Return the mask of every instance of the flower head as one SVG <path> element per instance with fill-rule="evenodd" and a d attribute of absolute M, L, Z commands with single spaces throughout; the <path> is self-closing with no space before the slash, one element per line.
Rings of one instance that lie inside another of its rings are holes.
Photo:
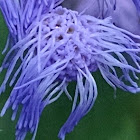
<path fill-rule="evenodd" d="M 10 106 L 13 111 L 12 120 L 15 119 L 19 106 L 22 105 L 22 110 L 16 128 L 16 140 L 23 140 L 28 132 L 30 132 L 34 134 L 32 139 L 35 139 L 39 121 L 41 114 L 44 108 L 55 101 L 64 93 L 71 100 L 73 99 L 67 89 L 69 82 L 73 81 L 77 81 L 71 114 L 66 122 L 62 127 L 58 135 L 60 139 L 64 140 L 66 133 L 70 133 L 80 120 L 83 117 L 90 111 L 95 102 L 97 95 L 97 88 L 96 83 L 91 73 L 99 69 L 103 77 L 107 82 L 111 86 L 116 90 L 116 87 L 135 93 L 139 92 L 140 90 L 136 82 L 139 78 L 135 75 L 140 72 L 140 59 L 139 55 L 140 49 L 140 44 L 134 42 L 132 38 L 140 39 L 140 36 L 135 35 L 125 30 L 118 28 L 113 25 L 110 17 L 103 20 L 87 15 L 78 14 L 77 12 L 60 7 L 50 9 L 52 11 L 40 14 L 39 19 L 30 21 L 31 23 L 27 26 L 23 37 L 19 39 L 15 43 L 10 49 L 1 66 L 1 71 L 6 67 L 7 72 L 4 80 L 0 88 L 0 93 L 4 92 L 10 76 L 12 76 L 10 80 L 9 86 L 15 85 L 1 113 L 2 117 Z M 14 76 L 12 73 L 18 61 L 22 62 L 21 63 L 14 74 Z M 10 57 L 13 61 L 8 61 Z M 18 74 L 20 78 L 17 78 Z M 35 10 L 36 6 L 34 6 Z"/>

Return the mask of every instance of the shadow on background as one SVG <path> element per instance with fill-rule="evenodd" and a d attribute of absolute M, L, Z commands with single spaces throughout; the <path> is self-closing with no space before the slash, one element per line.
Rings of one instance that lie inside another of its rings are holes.
<path fill-rule="evenodd" d="M 93 74 L 96 80 L 98 88 L 98 97 L 96 101 L 94 106 L 87 116 L 84 117 L 76 127 L 73 132 L 66 136 L 66 140 L 140 140 L 140 95 L 138 94 L 134 95 L 121 90 L 117 90 L 117 98 L 114 100 L 113 89 L 104 81 L 99 72 Z M 47 107 L 44 111 L 41 117 L 37 134 L 36 140 L 58 140 L 57 135 L 60 128 L 66 120 L 71 110 L 72 102 L 71 103 L 64 94 L 59 100 L 52 104 Z M 10 120 L 11 118 L 12 111 L 9 109 L 4 117 L 0 119 L 0 140 L 15 140 L 14 132 L 15 134 L 15 126 L 17 120 L 13 122 Z M 6 42 L 6 38 L 8 34 L 8 30 L 0 13 L 0 53 L 1 53 L 3 49 Z M 3 93 L 0 97 L 0 110 L 3 106 L 10 93 L 11 88 L 7 88 L 6 93 Z M 69 87 L 70 93 L 74 94 L 75 83 L 71 83 Z M 4 72 L 0 74 L 0 84 L 4 77 Z M 0 54 L 0 64 L 2 63 L 4 56 Z M 29 133 L 26 140 L 31 140 L 31 136 Z"/>

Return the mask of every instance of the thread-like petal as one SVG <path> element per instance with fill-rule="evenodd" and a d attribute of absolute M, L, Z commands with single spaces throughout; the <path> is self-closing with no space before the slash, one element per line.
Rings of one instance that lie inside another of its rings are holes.
<path fill-rule="evenodd" d="M 40 117 L 44 108 L 58 99 L 64 92 L 69 99 L 72 99 L 67 89 L 67 85 L 72 81 L 76 81 L 77 83 L 73 102 L 72 111 L 68 119 L 61 129 L 58 136 L 60 139 L 64 140 L 66 133 L 71 132 L 80 120 L 83 117 L 90 111 L 94 104 L 97 96 L 97 87 L 94 79 L 91 74 L 99 69 L 103 77 L 107 82 L 111 86 L 116 90 L 117 87 L 130 92 L 135 93 L 139 92 L 140 89 L 137 83 L 138 78 L 136 75 L 140 73 L 140 59 L 139 55 L 140 51 L 140 44 L 133 41 L 133 39 L 140 39 L 140 36 L 131 33 L 125 30 L 116 27 L 113 24 L 110 17 L 102 20 L 88 15 L 78 14 L 78 12 L 70 10 L 60 7 L 56 7 L 48 13 L 40 13 L 38 21 L 34 20 L 27 29 L 25 36 L 13 44 L 5 58 L 0 69 L 8 69 L 4 80 L 0 88 L 0 94 L 5 91 L 7 84 L 14 87 L 6 103 L 1 112 L 2 117 L 10 106 L 13 111 L 12 120 L 16 119 L 16 114 L 20 105 L 22 105 L 22 109 L 16 128 L 16 140 L 24 140 L 28 131 L 34 134 L 32 140 L 34 140 L 36 135 Z M 78 96 L 80 100 L 78 101 Z"/>

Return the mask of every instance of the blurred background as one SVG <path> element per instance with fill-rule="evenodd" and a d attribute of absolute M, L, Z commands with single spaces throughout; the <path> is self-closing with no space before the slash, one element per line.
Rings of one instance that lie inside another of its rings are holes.
<path fill-rule="evenodd" d="M 85 116 L 75 128 L 74 131 L 66 136 L 66 140 L 140 140 L 140 94 L 132 94 L 118 89 L 117 92 L 116 98 L 114 98 L 114 92 L 112 88 L 106 83 L 99 72 L 93 73 L 93 75 L 97 83 L 98 89 L 98 96 L 94 106 L 90 112 Z M 72 102 L 69 101 L 66 96 L 62 96 L 61 98 L 54 103 L 48 106 L 44 111 L 40 119 L 39 127 L 37 133 L 36 140 L 58 140 L 57 136 L 60 128 L 66 120 L 69 115 L 71 111 Z M 12 111 L 9 109 L 3 118 L 0 118 L 0 140 L 15 140 L 15 129 L 16 121 L 11 121 Z M 1 53 L 4 47 L 8 33 L 8 31 L 4 21 L 1 12 L 0 14 L 0 65 L 2 62 L 4 57 Z M 11 88 L 7 88 L 6 92 L 0 96 L 0 110 L 1 110 L 10 93 Z M 69 84 L 69 89 L 70 93 L 74 94 L 75 86 L 75 82 Z M 4 76 L 5 72 L 0 73 L 0 83 L 2 83 Z M 31 136 L 29 133 L 26 140 L 31 140 Z M 139 84 L 140 86 L 140 81 Z"/>

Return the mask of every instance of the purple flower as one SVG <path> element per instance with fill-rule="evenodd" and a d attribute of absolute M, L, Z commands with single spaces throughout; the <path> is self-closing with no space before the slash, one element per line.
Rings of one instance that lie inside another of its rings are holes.
<path fill-rule="evenodd" d="M 103 19 L 109 16 L 113 17 L 112 18 L 113 23 L 118 27 L 125 29 L 135 34 L 136 34 L 140 35 L 140 24 L 139 20 L 140 16 L 139 12 L 136 10 L 136 7 L 140 9 L 140 1 L 138 0 L 118 0 L 86 0 L 86 2 L 85 4 L 85 0 L 76 0 L 76 3 L 75 0 L 66 0 L 63 5 L 66 6 L 71 9 L 78 11 L 79 13 L 83 13 L 94 16 L 98 18 Z M 71 3 L 73 4 L 68 4 Z M 134 1 L 134 3 L 132 2 Z"/>
<path fill-rule="evenodd" d="M 12 41 L 14 37 L 14 41 L 16 42 L 26 36 L 26 30 L 29 26 L 34 20 L 39 21 L 42 14 L 45 14 L 49 12 L 55 7 L 59 5 L 59 4 L 63 2 L 63 0 L 37 0 L 39 1 L 33 0 L 11 0 L 13 1 L 5 0 L 0 0 L 0 8 L 3 14 L 8 27 L 10 32 L 10 36 L 11 36 L 12 36 Z"/>
<path fill-rule="evenodd" d="M 54 6 L 58 1 L 53 2 L 53 7 L 48 9 L 44 7 L 41 13 L 39 13 L 39 7 L 44 6 L 46 1 L 44 0 L 33 5 L 32 9 L 24 3 L 29 9 L 25 13 L 23 17 L 18 14 L 18 17 L 14 17 L 14 13 L 11 8 L 15 4 L 17 4 L 16 1 L 10 4 L 4 1 L 0 1 L 0 5 L 8 25 L 11 36 L 16 39 L 12 45 L 3 62 L 1 67 L 1 71 L 6 68 L 7 72 L 4 80 L 0 88 L 0 93 L 5 92 L 6 84 L 14 87 L 6 103 L 1 112 L 1 116 L 3 116 L 8 108 L 12 106 L 13 114 L 11 119 L 14 121 L 19 107 L 22 104 L 22 109 L 16 128 L 16 140 L 24 140 L 28 131 L 34 134 L 32 140 L 35 139 L 40 117 L 42 112 L 45 107 L 54 102 L 64 93 L 69 99 L 73 101 L 72 111 L 66 122 L 60 130 L 58 137 L 62 140 L 64 140 L 66 133 L 70 133 L 80 120 L 83 117 L 90 111 L 94 104 L 97 96 L 97 88 L 96 83 L 91 73 L 100 70 L 101 74 L 108 84 L 116 90 L 117 87 L 129 92 L 136 93 L 140 91 L 140 89 L 136 81 L 139 80 L 136 74 L 140 74 L 140 59 L 139 55 L 140 51 L 140 44 L 133 41 L 133 39 L 140 39 L 140 36 L 131 33 L 123 29 L 114 26 L 110 17 L 103 19 L 98 19 L 92 16 L 80 14 L 78 12 L 59 7 Z M 77 81 L 74 100 L 71 96 L 67 89 L 68 84 L 72 81 Z M 25 9 L 17 5 L 17 10 L 13 7 L 15 10 L 20 12 Z M 11 14 L 6 14 L 6 10 L 11 10 Z M 18 25 L 23 32 L 18 32 Z M 14 22 L 14 18 L 22 22 Z M 5 9 L 4 4 L 7 4 L 8 8 Z M 20 60 L 20 66 L 16 65 Z M 18 68 L 14 72 L 15 67 L 19 67 Z M 13 23 L 15 27 L 11 27 Z M 31 14 L 28 13 L 31 9 Z M 14 32 L 11 31 L 15 28 Z M 32 11 L 36 11 L 33 14 Z M 21 20 L 22 17 L 25 20 Z M 30 17 L 28 22 L 28 17 Z"/>
<path fill-rule="evenodd" d="M 139 13 L 140 13 L 140 0 L 133 0 L 134 3 Z"/>

